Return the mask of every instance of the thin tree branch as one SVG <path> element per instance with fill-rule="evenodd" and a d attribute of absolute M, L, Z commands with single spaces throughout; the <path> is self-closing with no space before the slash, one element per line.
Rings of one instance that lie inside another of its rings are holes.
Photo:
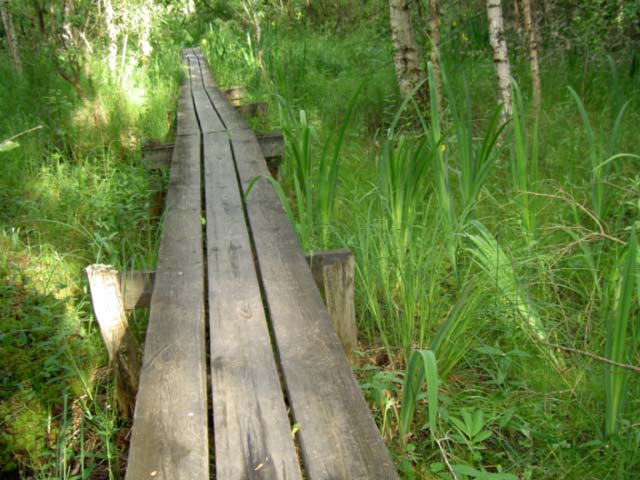
<path fill-rule="evenodd" d="M 640 374 L 640 367 L 634 365 L 626 364 L 614 361 L 587 351 L 577 349 L 557 344 L 546 342 L 540 342 L 550 347 L 559 349 L 565 351 L 582 355 L 607 364 L 619 367 L 625 369 L 630 370 L 636 373 Z"/>

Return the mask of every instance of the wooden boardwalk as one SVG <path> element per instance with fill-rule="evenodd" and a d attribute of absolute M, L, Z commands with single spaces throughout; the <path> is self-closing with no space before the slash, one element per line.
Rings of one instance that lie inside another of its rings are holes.
<path fill-rule="evenodd" d="M 245 202 L 243 193 L 254 177 L 270 175 L 254 133 L 219 90 L 201 53 L 196 49 L 183 52 L 187 77 L 180 90 L 177 136 L 172 161 L 171 174 L 133 428 L 127 479 L 308 479 L 312 480 L 355 479 L 398 479 L 397 473 L 357 384 L 293 230 L 273 188 L 267 181 L 258 182 Z"/>

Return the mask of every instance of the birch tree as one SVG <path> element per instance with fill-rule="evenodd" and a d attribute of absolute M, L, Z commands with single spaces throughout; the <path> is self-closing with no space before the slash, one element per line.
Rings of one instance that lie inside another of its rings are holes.
<path fill-rule="evenodd" d="M 105 25 L 106 26 L 108 41 L 108 63 L 109 69 L 112 75 L 115 75 L 117 68 L 118 45 L 117 44 L 118 29 L 115 23 L 115 15 L 111 0 L 103 0 Z"/>
<path fill-rule="evenodd" d="M 390 14 L 390 23 L 394 53 L 394 60 L 397 79 L 400 92 L 403 98 L 407 98 L 416 87 L 425 77 L 424 71 L 420 61 L 420 54 L 416 39 L 415 32 L 411 20 L 409 8 L 406 0 L 389 0 Z M 417 95 L 424 99 L 426 96 Z"/>
<path fill-rule="evenodd" d="M 512 114 L 511 83 L 511 73 L 507 45 L 504 32 L 503 12 L 502 11 L 501 0 L 488 0 L 486 1 L 489 24 L 489 33 L 490 41 L 493 52 L 493 57 L 497 75 L 500 100 L 503 106 L 501 119 L 505 121 L 511 118 Z"/>
<path fill-rule="evenodd" d="M 22 65 L 19 53 L 19 50 L 12 19 L 11 13 L 9 9 L 9 0 L 0 0 L 0 15 L 1 15 L 5 33 L 8 51 L 15 69 L 18 74 L 22 74 Z"/>
<path fill-rule="evenodd" d="M 537 23 L 532 11 L 532 4 L 533 0 L 522 0 L 522 5 L 525 27 L 527 32 L 531 75 L 532 87 L 532 98 L 533 108 L 537 115 L 538 111 L 539 113 L 541 100 L 541 85 L 539 67 L 539 48 Z"/>
<path fill-rule="evenodd" d="M 437 108 L 440 109 L 442 100 L 442 89 L 440 73 L 440 16 L 438 0 L 429 0 L 429 31 L 431 47 L 430 54 L 430 59 L 433 66 L 434 80 L 435 81 L 433 86 L 437 102 Z"/>

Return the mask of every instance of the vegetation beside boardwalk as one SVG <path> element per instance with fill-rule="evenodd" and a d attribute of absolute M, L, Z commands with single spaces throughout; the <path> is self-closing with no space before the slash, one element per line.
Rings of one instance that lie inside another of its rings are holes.
<path fill-rule="evenodd" d="M 636 1 L 586 3 L 580 7 L 553 0 L 540 5 L 542 102 L 539 117 L 532 114 L 526 42 L 515 13 L 504 3 L 515 98 L 513 119 L 503 127 L 496 104 L 497 90 L 483 1 L 441 4 L 442 111 L 401 100 L 395 76 L 387 1 L 310 2 L 204 1 L 191 11 L 189 3 L 113 2 L 116 18 L 133 18 L 137 7 L 151 8 L 150 53 L 145 50 L 139 24 L 125 23 L 119 33 L 117 70 L 108 69 L 108 31 L 88 2 L 76 2 L 71 24 L 79 30 L 83 13 L 95 22 L 83 34 L 93 48 L 58 46 L 55 27 L 37 33 L 53 37 L 31 52 L 22 33 L 22 74 L 5 55 L 0 61 L 0 142 L 37 126 L 43 127 L 0 145 L 0 346 L 0 476 L 35 478 L 120 478 L 127 423 L 116 418 L 106 356 L 93 320 L 82 268 L 94 262 L 110 263 L 123 270 L 153 267 L 157 248 L 157 213 L 149 207 L 166 179 L 148 172 L 138 150 L 146 139 L 170 137 L 182 46 L 200 46 L 222 87 L 245 84 L 251 100 L 270 102 L 269 119 L 254 124 L 258 129 L 283 131 L 288 145 L 280 176 L 302 244 L 309 250 L 349 246 L 357 256 L 357 307 L 362 350 L 357 375 L 403 478 L 633 478 L 640 475 L 639 381 L 637 373 L 602 361 L 639 365 L 640 289 L 636 232 L 640 207 L 639 146 L 634 128 L 640 120 Z M 25 6 L 12 7 L 18 33 L 36 27 L 38 18 Z M 78 85 L 62 79 L 58 69 L 72 70 L 76 48 L 83 52 Z M 431 87 L 437 80 L 424 55 L 424 72 Z M 414 21 L 426 51 L 419 11 L 415 2 Z"/>

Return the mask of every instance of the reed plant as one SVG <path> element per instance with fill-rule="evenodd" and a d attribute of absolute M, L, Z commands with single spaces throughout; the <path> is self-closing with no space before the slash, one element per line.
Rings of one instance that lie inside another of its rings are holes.
<path fill-rule="evenodd" d="M 584 127 L 587 143 L 590 166 L 591 207 L 599 220 L 606 221 L 608 215 L 610 202 L 606 183 L 609 177 L 612 159 L 620 158 L 617 154 L 619 136 L 623 117 L 629 102 L 622 105 L 616 115 L 609 137 L 607 148 L 603 149 L 596 135 L 583 101 L 573 88 L 567 87 L 577 106 Z"/>
<path fill-rule="evenodd" d="M 616 270 L 609 281 L 605 303 L 604 315 L 607 328 L 605 351 L 606 358 L 616 363 L 629 363 L 637 352 L 640 335 L 637 313 L 634 317 L 633 310 L 639 306 L 633 300 L 639 293 L 634 291 L 637 280 L 638 261 L 637 250 L 637 237 L 633 234 L 620 260 Z M 617 366 L 610 364 L 606 364 L 604 377 L 606 402 L 605 407 L 605 435 L 610 436 L 616 434 L 619 430 L 620 421 L 628 396 L 627 384 L 629 377 L 629 372 Z"/>
<path fill-rule="evenodd" d="M 378 191 L 382 210 L 387 216 L 394 244 L 400 260 L 413 238 L 412 232 L 415 226 L 419 224 L 426 205 L 428 205 L 427 198 L 430 192 L 430 182 L 429 175 L 434 156 L 434 149 L 426 139 L 418 140 L 401 136 L 398 140 L 388 135 L 383 141 L 380 152 L 376 158 L 378 185 Z"/>
<path fill-rule="evenodd" d="M 319 248 L 326 248 L 330 242 L 330 234 L 334 212 L 341 152 L 347 130 L 350 124 L 358 96 L 362 89 L 362 85 L 350 100 L 343 120 L 336 130 L 331 130 L 325 141 L 321 142 L 314 128 L 308 118 L 305 110 L 300 110 L 297 118 L 284 98 L 279 97 L 280 119 L 287 149 L 287 158 L 284 171 L 292 177 L 303 248 L 309 249 L 314 241 Z M 318 143 L 322 143 L 318 153 Z"/>
<path fill-rule="evenodd" d="M 521 91 L 515 80 L 512 84 L 513 112 L 512 122 L 513 130 L 513 144 L 511 150 L 511 167 L 514 190 L 518 193 L 517 202 L 520 212 L 522 225 L 526 231 L 529 242 L 534 241 L 536 233 L 536 221 L 538 212 L 535 192 L 538 176 L 538 117 L 535 118 L 530 142 L 528 138 L 529 129 L 526 119 L 526 111 Z"/>
<path fill-rule="evenodd" d="M 505 253 L 496 239 L 482 223 L 476 220 L 470 222 L 470 226 L 465 235 L 471 245 L 468 250 L 472 257 L 493 283 L 505 302 L 513 306 L 516 314 L 523 322 L 519 325 L 528 335 L 539 341 L 546 342 L 548 338 L 548 333 L 536 308 L 526 292 L 519 283 L 512 259 Z"/>
<path fill-rule="evenodd" d="M 445 72 L 443 69 L 442 84 L 448 99 L 448 105 L 451 116 L 453 136 L 451 141 L 452 155 L 457 160 L 456 165 L 460 196 L 460 206 L 458 223 L 462 229 L 473 216 L 481 191 L 487 181 L 498 156 L 498 143 L 506 124 L 500 125 L 501 105 L 494 110 L 482 136 L 478 139 L 474 136 L 471 97 L 470 91 L 465 81 L 463 103 L 459 105 Z"/>
<path fill-rule="evenodd" d="M 415 350 L 409 359 L 403 381 L 399 428 L 401 442 L 404 450 L 407 443 L 418 404 L 423 383 L 425 381 L 427 389 L 428 425 L 430 435 L 435 438 L 437 434 L 438 394 L 438 366 L 434 352 L 430 350 Z"/>

